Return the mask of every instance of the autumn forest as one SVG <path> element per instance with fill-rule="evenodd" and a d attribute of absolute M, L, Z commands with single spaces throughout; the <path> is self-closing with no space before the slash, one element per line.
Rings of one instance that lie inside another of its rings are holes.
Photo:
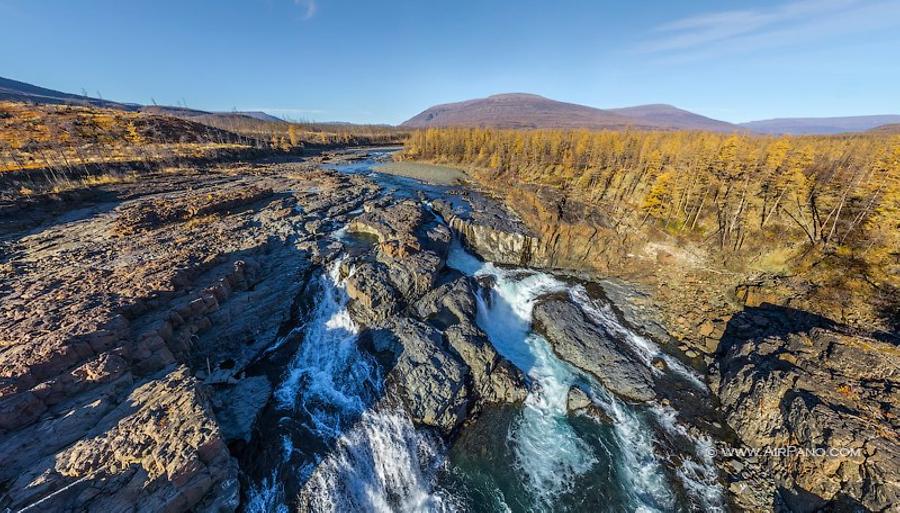
<path fill-rule="evenodd" d="M 458 128 L 424 130 L 411 134 L 402 157 L 471 168 L 480 182 L 500 188 L 528 185 L 553 189 L 562 197 L 561 202 L 582 202 L 632 230 L 654 228 L 665 235 L 712 249 L 727 268 L 794 271 L 801 261 L 807 266 L 830 262 L 834 275 L 857 273 L 855 286 L 887 293 L 896 289 L 900 238 L 900 136 L 864 134 L 833 136 L 780 137 L 688 131 L 526 131 Z"/>

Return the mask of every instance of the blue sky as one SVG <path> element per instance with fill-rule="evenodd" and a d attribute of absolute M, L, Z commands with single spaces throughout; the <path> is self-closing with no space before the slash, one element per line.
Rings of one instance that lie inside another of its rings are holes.
<path fill-rule="evenodd" d="M 119 0 L 0 0 L 0 76 L 71 92 L 101 93 L 104 98 L 144 103 L 179 104 L 206 110 L 262 110 L 296 119 L 399 123 L 430 105 L 505 92 L 527 92 L 603 108 L 648 103 L 670 103 L 708 116 L 735 122 L 783 116 L 825 116 L 900 113 L 900 0 L 664 1 L 396 0 L 388 1 L 310 0 L 125 1 Z"/>

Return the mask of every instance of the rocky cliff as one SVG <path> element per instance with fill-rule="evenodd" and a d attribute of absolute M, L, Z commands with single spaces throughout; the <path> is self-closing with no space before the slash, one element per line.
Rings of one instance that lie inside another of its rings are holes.
<path fill-rule="evenodd" d="M 727 419 L 743 442 L 757 450 L 761 461 L 782 488 L 781 496 L 792 511 L 818 512 L 825 506 L 851 511 L 889 511 L 900 502 L 900 424 L 896 415 L 899 400 L 897 393 L 900 352 L 897 340 L 874 334 L 855 333 L 821 317 L 774 305 L 745 309 L 731 319 L 722 339 L 723 345 L 713 381 Z"/>
<path fill-rule="evenodd" d="M 365 345 L 387 369 L 385 407 L 401 407 L 416 424 L 449 435 L 487 402 L 519 402 L 525 395 L 523 376 L 497 354 L 475 323 L 474 283 L 445 265 L 452 233 L 422 203 L 381 197 L 371 181 L 319 169 L 317 158 L 307 162 L 162 172 L 145 176 L 139 184 L 112 184 L 97 192 L 42 204 L 33 200 L 9 207 L 28 213 L 3 233 L 0 321 L 0 507 L 16 511 L 234 511 L 242 501 L 240 459 L 273 392 L 280 344 L 297 344 L 292 329 L 303 324 L 301 304 L 309 278 L 344 250 L 352 254 L 343 267 L 353 318 L 366 328 Z M 326 237 L 344 225 L 356 244 Z"/>
<path fill-rule="evenodd" d="M 238 467 L 227 446 L 230 440 L 246 437 L 256 410 L 267 400 L 266 383 L 247 394 L 242 380 L 245 367 L 275 340 L 292 315 L 292 306 L 311 264 L 302 243 L 315 240 L 322 223 L 336 223 L 374 194 L 375 188 L 361 180 L 318 171 L 309 163 L 277 167 L 211 169 L 149 175 L 139 184 L 113 184 L 91 201 L 71 203 L 62 213 L 55 202 L 53 211 L 39 212 L 41 202 L 29 201 L 31 227 L 3 234 L 0 321 L 0 478 L 0 507 L 18 511 L 231 511 L 239 504 Z M 250 399 L 238 415 L 228 411 L 235 392 Z"/>

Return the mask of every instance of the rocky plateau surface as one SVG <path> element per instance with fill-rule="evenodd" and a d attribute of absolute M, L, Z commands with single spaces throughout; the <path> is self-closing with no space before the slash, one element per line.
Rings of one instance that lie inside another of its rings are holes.
<path fill-rule="evenodd" d="M 77 196 L 63 212 L 55 201 L 47 211 L 29 211 L 22 218 L 30 222 L 2 232 L 0 298 L 0 511 L 233 511 L 240 501 L 239 468 L 227 445 L 232 439 L 248 438 L 256 411 L 268 400 L 269 384 L 259 378 L 244 379 L 244 368 L 278 337 L 292 316 L 292 307 L 312 266 L 309 247 L 319 244 L 319 231 L 347 220 L 346 214 L 375 196 L 377 188 L 362 179 L 318 170 L 314 161 L 294 164 L 237 166 L 153 173 L 138 182 L 109 185 L 101 193 Z M 245 403 L 233 412 L 236 399 Z"/>
<path fill-rule="evenodd" d="M 551 240 L 501 208 L 483 205 L 465 213 L 442 201 L 427 202 L 382 191 L 371 179 L 324 169 L 322 156 L 294 162 L 245 164 L 149 173 L 136 183 L 119 183 L 42 204 L 32 200 L 0 213 L 17 219 L 0 225 L 0 497 L 0 511 L 229 512 L 240 508 L 246 495 L 247 474 L 264 475 L 264 468 L 246 469 L 252 451 L 266 424 L 265 416 L 282 368 L 277 366 L 279 351 L 299 345 L 310 279 L 342 255 L 340 274 L 350 299 L 349 314 L 362 329 L 360 343 L 384 368 L 384 392 L 374 408 L 401 408 L 417 426 L 450 440 L 488 404 L 522 402 L 529 386 L 521 372 L 499 355 L 475 321 L 478 282 L 446 266 L 454 235 L 473 252 L 498 264 L 577 269 L 577 259 L 600 258 L 560 246 L 575 238 L 560 232 Z M 706 319 L 685 351 L 671 350 L 709 375 L 711 408 L 722 421 L 719 449 L 782 447 L 854 449 L 852 454 L 829 459 L 805 453 L 737 457 L 718 450 L 715 458 L 735 508 L 750 511 L 893 511 L 900 500 L 900 445 L 896 412 L 900 355 L 895 335 L 855 332 L 826 319 L 782 307 L 749 307 L 728 319 Z M 589 374 L 626 402 L 669 402 L 670 390 L 624 345 L 564 298 L 550 297 L 534 307 L 535 325 L 560 357 Z M 622 318 L 667 347 L 677 329 L 651 295 L 612 278 L 599 284 Z M 609 423 L 578 387 L 568 397 L 569 409 Z M 292 491 L 304 510 L 304 482 Z M 331 161 L 360 157 L 341 153 Z"/>

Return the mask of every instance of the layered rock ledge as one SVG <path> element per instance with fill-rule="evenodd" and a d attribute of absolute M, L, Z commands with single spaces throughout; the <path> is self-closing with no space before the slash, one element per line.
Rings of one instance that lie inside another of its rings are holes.
<path fill-rule="evenodd" d="M 240 498 L 238 466 L 227 445 L 233 440 L 247 440 L 257 411 L 267 402 L 271 387 L 265 375 L 246 378 L 246 368 L 292 324 L 295 303 L 312 268 L 311 249 L 321 242 L 320 232 L 347 223 L 349 214 L 377 195 L 377 188 L 366 180 L 319 170 L 313 160 L 299 163 L 244 165 L 149 173 L 138 183 L 112 183 L 95 194 L 74 196 L 67 210 L 57 203 L 44 213 L 39 202 L 29 202 L 22 223 L 9 225 L 0 236 L 0 468 L 0 509 L 16 511 L 234 511 Z"/>
<path fill-rule="evenodd" d="M 892 511 L 900 502 L 900 423 L 897 417 L 900 356 L 896 340 L 851 331 L 820 317 L 772 304 L 746 310 L 731 320 L 723 338 L 725 349 L 719 361 L 714 383 L 728 422 L 746 445 L 757 450 L 762 464 L 782 489 L 780 496 L 792 511 L 819 511 L 825 506 L 850 511 Z"/>

